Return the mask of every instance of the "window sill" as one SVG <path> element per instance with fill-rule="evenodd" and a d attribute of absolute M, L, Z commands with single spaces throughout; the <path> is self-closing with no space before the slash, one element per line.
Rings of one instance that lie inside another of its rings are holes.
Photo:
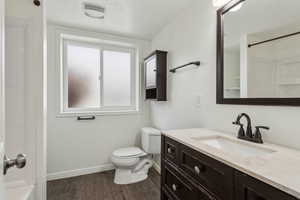
<path fill-rule="evenodd" d="M 62 112 L 56 115 L 57 118 L 72 118 L 76 117 L 91 116 L 113 116 L 130 115 L 137 115 L 141 114 L 141 111 L 138 111 L 134 110 L 132 111 L 110 111 L 92 112 Z"/>

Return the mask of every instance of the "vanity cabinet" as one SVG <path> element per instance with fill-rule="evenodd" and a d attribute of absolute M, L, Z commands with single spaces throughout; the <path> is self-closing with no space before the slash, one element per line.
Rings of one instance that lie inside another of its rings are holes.
<path fill-rule="evenodd" d="M 179 162 L 179 167 L 186 175 L 190 176 L 190 180 L 192 180 L 197 183 L 203 186 L 214 194 L 221 199 L 233 199 L 234 194 L 233 193 L 233 174 L 234 170 L 230 167 L 209 157 L 199 153 L 192 149 L 183 145 L 180 145 Z"/>
<path fill-rule="evenodd" d="M 297 198 L 291 196 L 286 193 L 241 172 L 229 166 L 197 151 L 166 136 L 162 136 L 162 155 L 161 170 L 162 174 L 161 185 L 161 200 L 297 200 Z"/>
<path fill-rule="evenodd" d="M 155 100 L 160 101 L 166 101 L 167 99 L 167 52 L 157 50 L 152 53 L 144 60 L 145 82 L 145 99 Z"/>
<path fill-rule="evenodd" d="M 177 169 L 172 164 L 167 162 L 163 162 L 162 165 L 162 172 L 164 175 L 162 178 L 162 199 L 165 200 L 199 200 L 216 200 L 213 196 L 208 193 L 202 186 L 198 185 L 193 182 L 189 181 L 189 177 L 185 176 Z"/>
<path fill-rule="evenodd" d="M 252 177 L 237 171 L 236 171 L 235 175 L 236 189 L 236 199 L 239 200 L 295 200 L 298 198 L 295 198 L 275 188 L 260 181 L 259 181 Z"/>

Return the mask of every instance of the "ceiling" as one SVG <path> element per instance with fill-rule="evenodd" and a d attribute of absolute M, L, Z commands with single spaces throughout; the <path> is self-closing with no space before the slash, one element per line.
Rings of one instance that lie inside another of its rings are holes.
<path fill-rule="evenodd" d="M 47 17 L 49 21 L 59 23 L 102 31 L 117 33 L 150 40 L 166 25 L 177 15 L 181 15 L 181 11 L 190 5 L 193 0 L 87 0 L 84 2 L 89 2 L 98 4 L 106 8 L 105 19 L 103 20 L 89 18 L 84 15 L 82 9 L 82 4 L 84 0 L 51 0 L 47 2 Z"/>

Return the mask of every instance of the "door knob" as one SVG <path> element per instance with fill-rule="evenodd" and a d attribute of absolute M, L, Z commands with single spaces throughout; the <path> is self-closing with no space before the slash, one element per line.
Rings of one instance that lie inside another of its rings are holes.
<path fill-rule="evenodd" d="M 7 173 L 8 169 L 13 168 L 11 167 L 15 167 L 19 169 L 24 168 L 26 164 L 26 155 L 22 154 L 18 154 L 16 158 L 14 159 L 10 159 L 5 156 L 4 156 L 3 173 L 5 176 Z"/>

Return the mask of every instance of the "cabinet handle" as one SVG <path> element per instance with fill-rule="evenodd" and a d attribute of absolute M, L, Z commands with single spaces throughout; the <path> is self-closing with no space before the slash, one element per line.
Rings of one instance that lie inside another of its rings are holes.
<path fill-rule="evenodd" d="M 173 191 L 176 192 L 177 191 L 177 187 L 174 183 L 172 186 Z"/>
<path fill-rule="evenodd" d="M 195 165 L 194 170 L 196 174 L 200 174 L 200 170 L 198 166 L 196 166 Z"/>
<path fill-rule="evenodd" d="M 195 173 L 199 175 L 200 173 L 204 171 L 205 167 L 204 169 L 204 166 L 200 165 L 202 166 L 195 166 L 194 169 Z"/>
<path fill-rule="evenodd" d="M 172 149 L 170 148 L 168 148 L 167 151 L 170 155 L 172 153 Z"/>

